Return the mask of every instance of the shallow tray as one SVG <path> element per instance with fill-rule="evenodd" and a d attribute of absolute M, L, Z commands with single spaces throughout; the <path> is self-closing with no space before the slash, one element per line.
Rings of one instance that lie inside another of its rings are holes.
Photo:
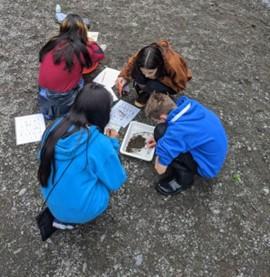
<path fill-rule="evenodd" d="M 136 137 L 136 135 L 139 135 L 146 139 L 146 140 L 153 136 L 154 126 L 149 125 L 136 121 L 131 121 L 122 143 L 121 145 L 120 152 L 121 153 L 125 155 L 140 159 L 147 161 L 151 161 L 153 158 L 155 150 L 155 148 L 151 148 L 151 149 L 145 147 L 136 149 L 134 148 L 132 152 L 128 152 L 127 149 L 129 143 L 132 138 Z"/>

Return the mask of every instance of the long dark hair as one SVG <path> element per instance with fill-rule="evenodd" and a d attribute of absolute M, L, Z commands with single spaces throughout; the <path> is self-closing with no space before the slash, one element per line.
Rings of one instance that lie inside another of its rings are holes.
<path fill-rule="evenodd" d="M 96 125 L 100 131 L 103 132 L 105 127 L 109 122 L 112 101 L 112 97 L 106 89 L 100 85 L 92 84 L 88 84 L 78 94 L 69 112 L 53 130 L 49 134 L 42 146 L 41 151 L 40 163 L 38 171 L 38 179 L 42 186 L 45 188 L 53 168 L 53 178 L 54 180 L 55 168 L 55 161 L 54 157 L 55 151 L 55 145 L 60 138 L 70 135 L 70 130 L 75 131 L 84 128 L 88 131 L 88 125 Z"/>
<path fill-rule="evenodd" d="M 135 76 L 133 76 L 135 73 L 140 72 L 140 68 L 153 69 L 157 69 L 156 77 L 157 79 L 166 75 L 165 69 L 164 66 L 164 61 L 162 53 L 162 49 L 160 47 L 157 43 L 153 43 L 143 48 L 138 52 L 136 61 L 135 62 L 133 70 L 131 75 L 134 79 Z"/>
<path fill-rule="evenodd" d="M 41 62 L 46 54 L 52 50 L 53 50 L 53 58 L 55 64 L 60 64 L 64 59 L 66 67 L 65 67 L 69 72 L 72 70 L 74 62 L 74 55 L 76 56 L 79 62 L 82 67 L 90 67 L 92 64 L 91 58 L 87 49 L 87 28 L 83 21 L 81 17 L 75 14 L 69 14 L 60 25 L 60 30 L 59 35 L 52 38 L 43 46 L 39 53 L 39 62 Z"/>

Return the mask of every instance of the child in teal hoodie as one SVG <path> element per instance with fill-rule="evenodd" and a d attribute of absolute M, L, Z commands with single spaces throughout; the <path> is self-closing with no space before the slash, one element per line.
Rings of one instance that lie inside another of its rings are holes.
<path fill-rule="evenodd" d="M 38 177 L 42 187 L 42 193 L 50 211 L 55 218 L 54 226 L 62 229 L 62 225 L 73 226 L 68 224 L 78 224 L 87 223 L 103 213 L 108 208 L 110 197 L 110 193 L 119 189 L 126 180 L 127 176 L 125 171 L 118 156 L 119 144 L 116 131 L 111 130 L 104 134 L 104 129 L 109 120 L 112 101 L 109 93 L 102 87 L 98 85 L 87 85 L 77 96 L 69 114 L 55 122 L 44 133 L 41 146 L 40 157 L 40 163 L 38 173 Z"/>

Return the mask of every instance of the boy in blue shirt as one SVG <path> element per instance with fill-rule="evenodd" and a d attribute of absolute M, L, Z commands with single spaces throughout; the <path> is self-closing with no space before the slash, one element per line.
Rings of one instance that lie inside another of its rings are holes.
<path fill-rule="evenodd" d="M 213 178 L 218 174 L 222 167 L 226 158 L 228 143 L 226 133 L 218 116 L 198 102 L 185 96 L 180 97 L 176 103 L 167 95 L 160 93 L 153 93 L 150 98 L 145 109 L 146 116 L 159 123 L 154 130 L 154 138 L 148 142 L 148 147 L 152 147 L 156 146 L 156 153 L 155 168 L 160 177 L 159 181 L 156 186 L 158 192 L 165 195 L 171 195 L 182 191 L 190 187 L 196 174 L 207 178 Z"/>

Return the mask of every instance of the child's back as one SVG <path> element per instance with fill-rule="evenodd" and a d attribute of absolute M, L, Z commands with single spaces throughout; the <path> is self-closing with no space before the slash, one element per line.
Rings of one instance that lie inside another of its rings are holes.
<path fill-rule="evenodd" d="M 216 114 L 208 109 L 198 102 L 183 95 L 177 102 L 177 107 L 168 113 L 167 122 L 168 126 L 165 135 L 158 141 L 157 146 L 156 153 L 159 158 L 161 164 L 168 165 L 180 154 L 190 152 L 193 158 L 198 163 L 198 173 L 202 176 L 211 178 L 217 175 L 221 168 L 226 157 L 227 149 L 227 136 L 220 120 Z"/>
<path fill-rule="evenodd" d="M 185 96 L 181 97 L 176 103 L 167 95 L 160 93 L 153 93 L 150 97 L 145 109 L 146 115 L 159 123 L 154 130 L 154 138 L 148 142 L 148 147 L 152 147 L 156 144 L 156 152 L 155 169 L 160 176 L 156 186 L 157 191 L 165 195 L 172 195 L 187 189 L 193 184 L 194 176 L 198 175 L 209 178 L 216 176 L 220 170 L 225 160 L 227 152 L 227 136 L 220 120 L 216 114 L 208 109 L 198 102 Z"/>

